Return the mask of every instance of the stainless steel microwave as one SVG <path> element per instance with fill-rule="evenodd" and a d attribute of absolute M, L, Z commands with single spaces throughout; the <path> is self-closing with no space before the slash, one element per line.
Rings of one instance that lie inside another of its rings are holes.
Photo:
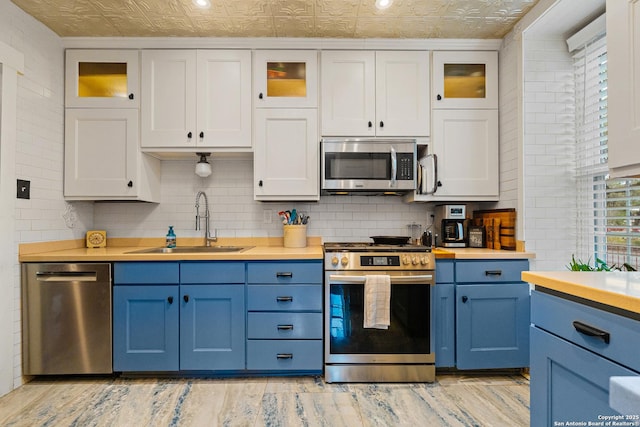
<path fill-rule="evenodd" d="M 415 190 L 416 186 L 416 179 L 417 143 L 415 139 L 406 138 L 402 139 L 369 139 L 352 138 L 348 139 L 322 139 L 321 144 L 321 189 L 323 194 L 399 194 Z"/>

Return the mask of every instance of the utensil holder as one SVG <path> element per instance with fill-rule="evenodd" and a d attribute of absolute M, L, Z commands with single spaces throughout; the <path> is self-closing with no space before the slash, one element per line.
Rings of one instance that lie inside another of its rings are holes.
<path fill-rule="evenodd" d="M 283 227 L 284 247 L 291 248 L 302 248 L 307 246 L 307 226 L 302 224 L 298 225 L 284 225 Z"/>

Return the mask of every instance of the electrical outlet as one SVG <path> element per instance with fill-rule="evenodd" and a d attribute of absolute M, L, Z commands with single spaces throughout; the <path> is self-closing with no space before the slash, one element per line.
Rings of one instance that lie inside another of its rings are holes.
<path fill-rule="evenodd" d="M 263 210 L 263 223 L 266 224 L 272 224 L 273 221 L 274 211 L 270 209 L 267 209 Z"/>
<path fill-rule="evenodd" d="M 22 199 L 30 199 L 30 182 L 31 181 L 18 179 L 17 182 L 17 198 Z"/>

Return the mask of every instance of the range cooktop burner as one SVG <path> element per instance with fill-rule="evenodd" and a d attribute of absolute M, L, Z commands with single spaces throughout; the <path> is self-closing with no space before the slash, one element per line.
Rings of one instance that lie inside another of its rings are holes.
<path fill-rule="evenodd" d="M 324 244 L 325 252 L 342 252 L 346 251 L 353 252 L 430 252 L 431 248 L 427 246 L 406 244 L 402 245 L 376 244 L 368 242 L 328 242 Z"/>

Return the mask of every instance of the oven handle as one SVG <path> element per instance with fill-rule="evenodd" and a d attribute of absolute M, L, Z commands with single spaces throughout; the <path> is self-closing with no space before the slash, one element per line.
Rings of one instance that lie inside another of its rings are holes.
<path fill-rule="evenodd" d="M 422 283 L 429 282 L 433 281 L 433 275 L 424 275 L 402 276 L 398 276 L 390 275 L 391 283 L 401 284 L 412 283 Z M 330 275 L 329 278 L 331 282 L 361 283 L 364 284 L 366 280 L 366 276 L 337 275 Z M 434 283 L 432 283 L 425 283 L 430 285 Z"/>

